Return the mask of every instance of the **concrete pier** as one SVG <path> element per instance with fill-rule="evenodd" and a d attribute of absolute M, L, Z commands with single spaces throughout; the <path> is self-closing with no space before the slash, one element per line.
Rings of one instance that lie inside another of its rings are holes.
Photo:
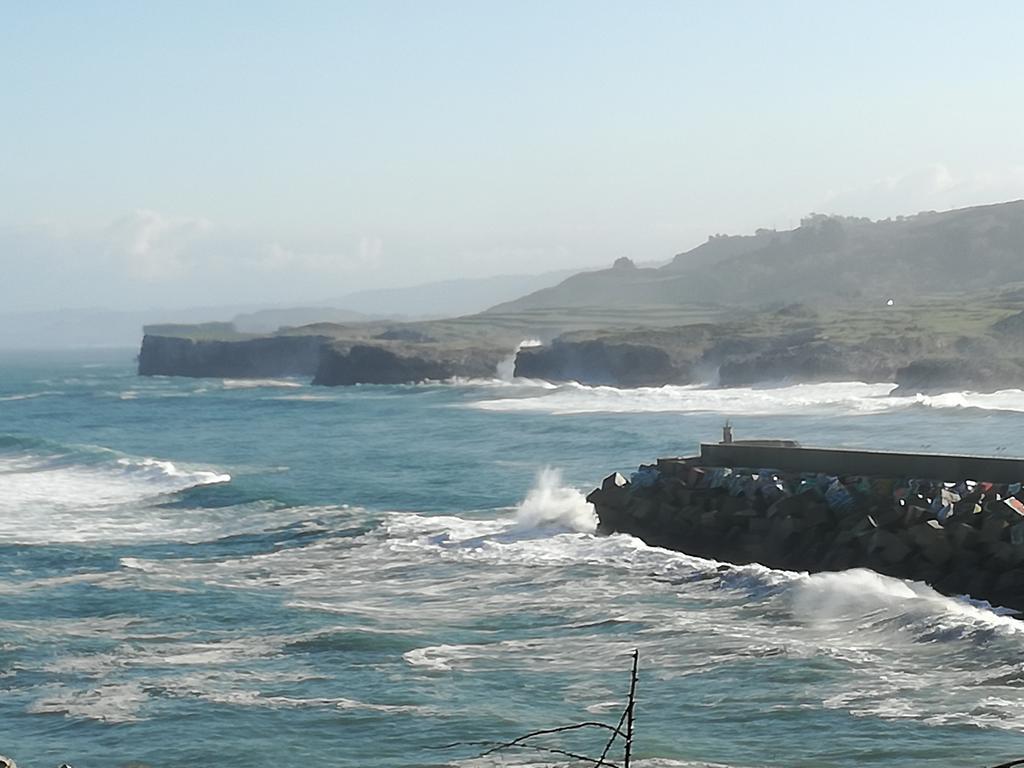
<path fill-rule="evenodd" d="M 965 594 L 1024 612 L 1024 460 L 970 456 L 936 455 L 812 448 L 768 441 L 759 443 L 704 444 L 698 457 L 660 459 L 656 464 L 641 466 L 629 479 L 615 473 L 587 497 L 595 506 L 603 533 L 630 533 L 650 544 L 713 559 L 740 564 L 758 562 L 770 567 L 802 571 L 822 571 L 866 567 L 891 576 L 925 582 L 947 595 Z"/>

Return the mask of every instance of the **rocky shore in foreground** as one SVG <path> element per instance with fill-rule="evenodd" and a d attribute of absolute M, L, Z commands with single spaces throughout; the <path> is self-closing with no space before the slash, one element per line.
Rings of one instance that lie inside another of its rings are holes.
<path fill-rule="evenodd" d="M 996 483 L 955 478 L 927 479 L 890 476 L 849 476 L 758 468 L 706 466 L 699 459 L 661 459 L 655 465 L 643 466 L 628 479 L 617 473 L 609 476 L 588 497 L 599 515 L 599 531 L 629 533 L 652 545 L 735 564 L 759 563 L 778 569 L 815 572 L 865 567 L 893 577 L 925 582 L 943 594 L 967 596 L 1024 612 L 1024 492 L 1020 483 Z"/>

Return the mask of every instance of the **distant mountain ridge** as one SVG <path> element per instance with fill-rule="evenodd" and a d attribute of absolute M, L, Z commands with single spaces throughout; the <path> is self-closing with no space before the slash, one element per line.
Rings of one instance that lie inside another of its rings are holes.
<path fill-rule="evenodd" d="M 553 285 L 579 272 L 574 269 L 564 269 L 537 274 L 509 274 L 478 278 L 461 278 L 433 282 L 407 287 L 362 290 L 341 296 L 324 303 L 367 315 L 402 316 L 406 318 L 450 317 L 480 312 L 500 302 L 505 302 Z"/>
<path fill-rule="evenodd" d="M 571 307 L 677 305 L 698 302 L 753 306 L 795 301 L 818 303 L 879 301 L 982 291 L 1024 281 L 1024 200 L 876 221 L 859 218 L 811 214 L 794 230 L 780 231 L 761 229 L 751 236 L 711 236 L 707 242 L 675 257 L 668 265 L 654 269 L 635 268 L 628 259 L 620 259 L 613 268 L 574 275 L 559 284 L 493 307 L 488 312 L 502 313 Z"/>
<path fill-rule="evenodd" d="M 421 318 L 458 316 L 480 312 L 493 305 L 554 284 L 577 272 L 573 269 L 537 274 L 524 274 L 437 281 L 409 287 L 357 291 L 331 300 L 293 306 L 244 305 L 183 308 L 155 308 L 147 310 L 73 309 L 15 312 L 0 312 L 0 349 L 46 349 L 138 346 L 145 326 L 183 326 L 215 322 L 235 324 L 232 333 L 269 334 L 280 328 L 322 323 L 354 324 L 387 319 L 408 321 Z"/>

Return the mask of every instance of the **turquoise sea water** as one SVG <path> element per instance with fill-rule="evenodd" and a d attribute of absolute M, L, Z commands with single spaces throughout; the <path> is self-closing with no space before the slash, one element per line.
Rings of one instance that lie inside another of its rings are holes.
<path fill-rule="evenodd" d="M 563 762 L 526 751 L 475 760 L 482 746 L 443 747 L 455 741 L 502 741 L 533 729 L 583 720 L 616 720 L 626 694 L 630 650 L 641 650 L 636 763 L 645 766 L 980 766 L 1024 756 L 1024 623 L 979 606 L 864 571 L 808 576 L 752 566 L 737 568 L 644 546 L 627 536 L 593 537 L 593 515 L 581 497 L 606 474 L 663 456 L 689 453 L 730 415 L 740 436 L 786 436 L 811 444 L 1024 454 L 1024 393 L 888 399 L 885 387 L 851 384 L 735 390 L 675 388 L 635 391 L 492 381 L 397 387 L 316 388 L 299 381 L 242 382 L 135 377 L 132 351 L 0 356 L 0 752 L 33 766 L 301 766 L 555 765 Z M 580 735 L 560 746 L 599 753 L 603 738 Z"/>

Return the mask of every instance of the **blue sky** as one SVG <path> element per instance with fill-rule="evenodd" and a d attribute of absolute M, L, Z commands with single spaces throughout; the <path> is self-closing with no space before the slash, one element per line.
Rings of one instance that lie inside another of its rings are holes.
<path fill-rule="evenodd" d="M 760 226 L 789 227 L 810 210 L 878 216 L 1024 197 L 1024 58 L 1019 44 L 1024 8 L 1020 3 L 865 2 L 375 2 L 34 2 L 0 2 L 0 266 L 13 278 L 0 288 L 0 300 L 11 309 L 90 305 L 129 306 L 317 300 L 360 288 L 446 278 L 606 264 L 622 254 L 641 261 L 667 258 L 717 232 L 746 232 Z"/>

